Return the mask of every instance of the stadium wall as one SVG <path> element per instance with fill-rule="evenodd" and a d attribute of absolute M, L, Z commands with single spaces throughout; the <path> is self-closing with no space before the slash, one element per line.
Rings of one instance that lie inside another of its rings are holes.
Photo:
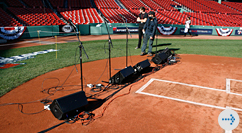
<path fill-rule="evenodd" d="M 223 26 L 225 27 L 217 26 L 203 26 L 195 25 L 191 25 L 191 27 L 189 28 L 194 29 L 202 29 L 200 30 L 207 29 L 212 29 L 212 35 L 216 35 L 216 36 L 218 35 L 216 31 L 216 28 L 226 28 L 233 29 L 233 31 L 231 35 L 231 36 L 235 35 L 235 31 L 238 30 L 240 30 L 240 27 L 229 27 Z M 171 25 L 165 24 L 162 26 L 167 27 L 171 26 L 176 27 L 178 28 L 174 35 L 181 35 L 180 30 L 186 26 L 182 25 Z"/>
<path fill-rule="evenodd" d="M 21 39 L 26 39 L 33 38 L 44 37 L 57 36 L 61 36 L 70 35 L 70 33 L 65 33 L 60 31 L 60 26 L 58 25 L 54 25 L 52 26 L 27 26 L 26 30 L 25 31 L 21 37 Z M 90 25 L 77 25 L 78 30 L 80 31 L 82 35 L 90 35 Z M 71 34 L 75 35 L 74 33 Z"/>
<path fill-rule="evenodd" d="M 27 26 L 26 30 L 21 38 L 21 39 L 34 38 L 42 37 L 57 36 L 70 35 L 70 33 L 66 33 L 60 32 L 60 26 L 56 25 L 52 25 L 54 26 Z M 91 23 L 93 24 L 81 25 L 77 25 L 79 32 L 80 30 L 81 35 L 104 35 L 108 34 L 105 24 L 103 22 L 101 25 L 97 23 Z M 232 36 L 235 35 L 235 31 L 241 29 L 241 27 L 229 27 L 211 26 L 198 26 L 192 25 L 191 28 L 194 29 L 202 29 L 200 30 L 208 29 L 212 29 L 212 34 L 210 35 L 217 35 L 216 28 L 228 28 L 233 29 Z M 115 34 L 113 32 L 113 27 L 125 27 L 125 24 L 123 23 L 110 23 L 112 24 L 108 24 L 109 33 L 111 34 Z M 184 25 L 174 25 L 166 24 L 162 25 L 160 24 L 157 26 L 162 26 L 167 27 L 171 26 L 173 27 L 177 27 L 177 31 L 173 34 L 176 35 L 181 35 L 180 31 L 182 27 L 183 29 L 184 27 Z M 126 25 L 129 27 L 138 27 L 138 24 L 134 23 L 130 23 Z M 72 33 L 73 35 L 75 34 L 73 33 Z M 98 27 L 96 26 L 99 25 Z"/>

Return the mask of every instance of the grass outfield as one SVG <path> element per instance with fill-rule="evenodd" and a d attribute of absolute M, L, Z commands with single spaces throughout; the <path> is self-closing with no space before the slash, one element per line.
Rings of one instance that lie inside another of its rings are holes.
<path fill-rule="evenodd" d="M 0 96 L 2 96 L 14 88 L 38 76 L 51 71 L 75 64 L 75 53 L 78 46 L 78 42 L 72 42 L 68 43 L 58 44 L 58 49 L 61 49 L 58 52 L 58 59 L 56 59 L 56 53 L 54 52 L 41 55 L 37 55 L 35 58 L 22 61 L 21 62 L 26 64 L 20 67 L 16 67 L 0 70 Z M 159 39 L 158 44 L 170 43 L 173 45 L 167 46 L 158 47 L 158 50 L 163 49 L 166 47 L 171 48 L 181 48 L 175 53 L 182 54 L 189 54 L 212 55 L 218 56 L 237 57 L 242 58 L 242 49 L 241 40 L 207 40 L 185 39 Z M 104 44 L 108 41 L 101 40 L 99 41 L 89 41 L 83 42 L 86 51 L 89 56 L 89 61 L 83 53 L 83 62 L 98 60 L 108 58 L 108 49 L 106 49 L 106 54 L 104 50 Z M 0 57 L 7 57 L 39 51 L 50 49 L 55 49 L 55 45 L 43 45 L 39 46 L 20 48 L 0 51 Z M 116 57 L 125 56 L 126 40 L 112 40 L 113 44 L 112 53 L 112 57 Z M 134 49 L 137 44 L 137 39 L 129 39 L 129 47 L 130 55 L 137 55 L 141 53 L 140 49 Z M 77 50 L 77 55 L 76 60 L 79 65 L 79 61 L 78 57 L 79 53 Z M 108 48 L 108 43 L 106 43 L 105 47 Z M 155 51 L 155 48 L 152 49 Z"/>

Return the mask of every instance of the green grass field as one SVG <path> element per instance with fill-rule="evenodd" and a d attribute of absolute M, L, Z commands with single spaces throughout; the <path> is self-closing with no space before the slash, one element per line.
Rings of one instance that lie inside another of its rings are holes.
<path fill-rule="evenodd" d="M 56 53 L 54 52 L 41 55 L 37 55 L 35 58 L 22 61 L 21 62 L 26 64 L 19 67 L 16 67 L 0 70 L 0 96 L 2 96 L 11 90 L 27 81 L 32 79 L 38 76 L 51 71 L 65 67 L 70 66 L 75 64 L 75 53 L 77 49 L 76 61 L 79 65 L 79 61 L 78 57 L 79 55 L 78 48 L 78 42 L 72 42 L 68 43 L 58 44 L 58 49 L 61 49 L 58 52 L 58 57 L 56 60 Z M 241 40 L 207 40 L 185 39 L 159 39 L 158 44 L 170 43 L 173 45 L 167 46 L 158 47 L 158 50 L 164 49 L 165 47 L 172 48 L 178 48 L 181 49 L 175 52 L 181 54 L 192 54 L 209 55 L 220 56 L 235 57 L 242 58 L 242 47 Z M 106 54 L 104 50 L 104 45 L 106 41 L 102 41 L 91 41 L 83 42 L 86 51 L 89 56 L 89 61 L 83 53 L 83 62 L 98 60 L 108 58 L 108 49 L 106 49 Z M 42 45 L 38 46 L 14 49 L 4 50 L 0 51 L 0 57 L 7 57 L 39 51 L 50 49 L 55 49 L 55 45 Z M 125 56 L 126 40 L 113 40 L 112 57 L 118 57 Z M 139 55 L 141 51 L 138 49 L 134 49 L 137 44 L 137 39 L 129 39 L 129 55 Z M 106 43 L 105 48 L 108 48 L 108 43 Z M 152 49 L 155 51 L 155 48 Z"/>

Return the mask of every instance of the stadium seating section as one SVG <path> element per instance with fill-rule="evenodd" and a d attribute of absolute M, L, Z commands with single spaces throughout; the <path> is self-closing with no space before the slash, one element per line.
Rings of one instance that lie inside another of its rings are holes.
<path fill-rule="evenodd" d="M 0 27 L 11 26 L 23 26 L 21 24 L 9 15 L 3 10 L 0 8 L 0 19 L 1 17 L 0 22 Z"/>
<path fill-rule="evenodd" d="M 138 9 L 142 6 L 146 8 L 147 9 L 148 9 L 150 8 L 139 0 L 120 0 L 121 3 L 128 9 Z"/>
<path fill-rule="evenodd" d="M 165 10 L 172 11 L 173 10 L 177 10 L 171 6 L 173 5 L 176 6 L 179 5 L 173 1 L 169 0 L 152 0 L 153 2 L 160 6 Z M 146 0 L 142 0 L 144 1 Z"/>
<path fill-rule="evenodd" d="M 43 2 L 42 4 L 42 0 L 22 0 L 24 3 L 30 7 L 36 8 L 37 7 L 44 7 Z"/>
<path fill-rule="evenodd" d="M 68 7 L 71 8 L 87 8 L 90 7 L 88 8 L 92 7 L 90 0 L 68 0 Z"/>
<path fill-rule="evenodd" d="M 205 6 L 204 6 L 200 4 L 193 0 L 174 0 L 184 6 L 186 8 L 192 10 L 190 11 L 199 12 L 214 12 L 214 13 L 216 12 L 209 7 Z"/>
<path fill-rule="evenodd" d="M 24 23 L 31 26 L 51 25 L 61 25 L 65 24 L 51 9 L 47 8 L 46 9 L 40 8 L 15 8 L 11 7 L 7 9 L 12 12 L 16 16 Z"/>
<path fill-rule="evenodd" d="M 54 8 L 64 8 L 64 0 L 49 0 L 50 4 L 51 3 Z"/>
<path fill-rule="evenodd" d="M 186 22 L 185 18 L 188 16 L 177 11 L 172 12 L 170 11 L 158 11 L 156 14 L 157 20 L 158 18 L 158 23 L 165 24 L 185 24 L 185 20 Z"/>
<path fill-rule="evenodd" d="M 8 0 L 6 1 L 7 5 L 14 7 L 24 7 L 24 5 L 18 0 Z"/>
<path fill-rule="evenodd" d="M 239 11 L 241 14 L 242 10 L 242 3 L 234 2 L 222 2 L 222 4 L 235 10 Z"/>
<path fill-rule="evenodd" d="M 72 20 L 74 24 L 81 24 L 98 23 L 103 23 L 102 19 L 99 16 L 95 8 L 80 9 L 74 10 L 67 9 L 63 8 L 62 8 L 58 9 L 58 10 L 63 17 L 67 20 L 70 19 Z"/>
<path fill-rule="evenodd" d="M 60 18 L 62 17 L 67 20 L 70 19 L 76 24 L 103 23 L 102 15 L 111 23 L 123 23 L 124 21 L 122 17 L 118 15 L 121 14 L 126 18 L 128 23 L 136 23 L 136 20 L 139 14 L 139 9 L 142 5 L 146 10 L 148 12 L 152 10 L 156 12 L 156 16 L 159 24 L 173 24 L 184 25 L 187 17 L 191 17 L 192 25 L 215 26 L 223 26 L 242 27 L 242 3 L 236 2 L 222 2 L 220 5 L 218 2 L 211 0 L 1 0 L 9 7 L 5 10 L 1 9 L 0 13 L 1 18 L 0 23 L 1 26 L 18 26 L 23 25 L 30 26 L 53 25 L 61 25 L 65 24 Z M 181 7 L 183 12 L 180 12 L 178 6 Z"/>
<path fill-rule="evenodd" d="M 127 20 L 124 20 L 123 20 L 121 16 L 118 15 L 121 14 L 127 19 L 128 24 L 129 23 L 135 23 L 136 19 L 136 17 L 132 14 L 126 10 L 124 9 L 100 9 L 100 10 L 105 17 L 106 18 L 110 21 L 108 22 L 115 23 L 123 23 L 123 22 Z"/>
<path fill-rule="evenodd" d="M 98 9 L 103 8 L 109 8 L 118 9 L 119 7 L 117 3 L 113 0 L 94 0 L 95 3 L 98 8 Z"/>

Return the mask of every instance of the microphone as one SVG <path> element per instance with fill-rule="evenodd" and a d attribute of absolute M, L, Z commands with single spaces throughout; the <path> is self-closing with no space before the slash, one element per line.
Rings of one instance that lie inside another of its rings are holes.
<path fill-rule="evenodd" d="M 78 29 L 77 28 L 74 24 L 71 19 L 66 20 L 71 24 L 71 27 L 72 25 L 78 34 Z"/>
<path fill-rule="evenodd" d="M 68 19 L 68 21 L 72 26 L 76 27 L 73 23 L 71 19 Z"/>
<path fill-rule="evenodd" d="M 113 49 L 113 45 L 110 37 L 108 41 L 111 45 Z"/>
<path fill-rule="evenodd" d="M 107 20 L 103 14 L 100 14 L 101 18 L 103 18 L 103 21 L 106 22 L 107 22 Z"/>
<path fill-rule="evenodd" d="M 66 24 L 68 24 L 68 22 L 62 18 L 59 18 Z"/>

